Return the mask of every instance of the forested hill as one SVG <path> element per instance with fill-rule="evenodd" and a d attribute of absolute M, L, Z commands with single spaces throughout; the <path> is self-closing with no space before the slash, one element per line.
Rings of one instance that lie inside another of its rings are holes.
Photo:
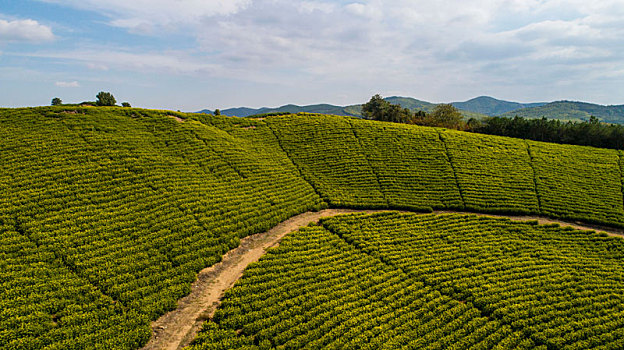
<path fill-rule="evenodd" d="M 250 119 L 114 107 L 47 107 L 43 108 L 0 109 L 0 315 L 0 349 L 27 349 L 140 348 L 151 335 L 150 322 L 175 307 L 177 300 L 186 295 L 199 270 L 216 263 L 225 252 L 238 245 L 240 238 L 263 231 L 294 215 L 323 208 L 385 208 L 424 211 L 443 209 L 542 215 L 624 228 L 624 208 L 622 188 L 622 152 L 581 146 L 560 145 L 426 127 L 382 123 L 347 117 L 303 114 Z"/>
<path fill-rule="evenodd" d="M 582 102 L 566 101 L 557 101 L 537 107 L 525 108 L 509 112 L 501 115 L 507 117 L 512 117 L 516 116 L 523 117 L 528 119 L 541 118 L 545 117 L 549 119 L 553 119 L 579 121 L 585 121 L 589 120 L 591 116 L 597 117 L 600 121 L 609 123 L 620 124 L 624 124 L 624 105 L 611 105 L 607 106 Z"/>

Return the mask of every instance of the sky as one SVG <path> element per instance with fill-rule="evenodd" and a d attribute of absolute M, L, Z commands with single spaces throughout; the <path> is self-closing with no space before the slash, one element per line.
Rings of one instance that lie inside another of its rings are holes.
<path fill-rule="evenodd" d="M 111 91 L 119 103 L 126 101 L 137 107 L 191 111 L 216 108 L 278 106 L 290 103 L 301 105 L 319 103 L 347 105 L 365 102 L 376 93 L 386 96 L 407 96 L 431 102 L 463 101 L 481 95 L 519 102 L 574 100 L 605 104 L 624 104 L 624 0 L 447 0 L 432 1 L 410 0 L 317 0 L 311 1 L 267 0 L 0 0 L 0 107 L 49 105 L 54 96 L 68 103 L 94 100 L 98 91 Z"/>

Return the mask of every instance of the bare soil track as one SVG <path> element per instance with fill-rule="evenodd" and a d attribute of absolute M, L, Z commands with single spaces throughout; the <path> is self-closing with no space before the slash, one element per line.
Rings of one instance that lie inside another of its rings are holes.
<path fill-rule="evenodd" d="M 189 345 L 201 328 L 204 321 L 211 318 L 216 310 L 225 291 L 233 286 L 242 275 L 245 268 L 251 263 L 259 260 L 266 250 L 277 245 L 285 235 L 309 224 L 318 222 L 320 218 L 352 213 L 372 213 L 390 210 L 368 210 L 329 209 L 316 212 L 307 212 L 293 217 L 279 224 L 266 232 L 243 238 L 239 246 L 225 254 L 221 262 L 199 272 L 197 281 L 192 284 L 191 293 L 178 301 L 178 308 L 164 315 L 152 323 L 152 337 L 143 350 L 177 350 Z M 536 220 L 541 224 L 557 223 L 563 226 L 570 226 L 576 229 L 601 231 L 610 235 L 623 237 L 624 232 L 620 230 L 593 226 L 584 226 L 579 223 L 564 222 L 535 216 L 515 216 L 488 214 L 474 214 L 479 216 L 502 217 L 517 221 Z M 435 214 L 452 213 L 459 213 L 452 211 L 434 211 Z"/>

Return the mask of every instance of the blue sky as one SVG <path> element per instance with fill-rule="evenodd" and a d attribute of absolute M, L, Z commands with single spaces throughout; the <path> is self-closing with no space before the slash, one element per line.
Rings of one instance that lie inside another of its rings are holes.
<path fill-rule="evenodd" d="M 364 102 L 374 94 L 409 96 L 433 102 L 459 101 L 482 95 L 523 102 L 569 99 L 605 104 L 624 104 L 624 0 L 591 2 L 578 0 L 465 0 L 461 1 L 379 0 L 328 1 L 240 0 L 0 0 L 0 107 L 47 105 L 54 96 L 68 102 L 92 100 L 100 90 L 112 92 L 119 102 L 129 101 L 133 106 L 191 111 L 208 108 L 279 106 L 288 103 L 302 104 L 327 103 L 344 105 Z"/>

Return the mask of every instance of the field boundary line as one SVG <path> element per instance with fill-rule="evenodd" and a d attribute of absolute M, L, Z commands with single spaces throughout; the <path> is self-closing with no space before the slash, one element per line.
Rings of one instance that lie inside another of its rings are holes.
<path fill-rule="evenodd" d="M 94 288 L 104 296 L 109 298 L 118 304 L 122 306 L 124 315 L 128 311 L 126 305 L 121 301 L 109 294 L 99 285 L 89 279 L 88 277 L 84 276 L 78 268 L 67 260 L 67 257 L 57 251 L 54 247 L 44 244 L 42 244 L 23 228 L 22 224 L 17 219 L 16 222 L 12 225 L 16 232 L 23 236 L 28 240 L 35 244 L 38 250 L 42 248 L 47 250 L 53 254 L 55 263 L 56 262 L 81 280 L 86 284 Z M 46 265 L 50 265 L 46 263 Z"/>
<path fill-rule="evenodd" d="M 618 160 L 619 171 L 621 183 L 622 186 L 621 186 L 623 202 L 623 211 L 624 209 L 624 174 L 622 170 L 622 165 L 623 151 L 621 150 L 617 150 L 618 154 L 619 162 Z"/>
<path fill-rule="evenodd" d="M 272 127 L 270 122 L 265 121 L 265 124 L 271 132 L 275 138 L 279 147 L 296 170 L 298 171 L 300 178 L 308 184 L 322 201 L 327 205 L 329 205 L 329 199 L 322 196 L 322 194 L 311 181 L 307 178 L 299 165 L 294 161 L 292 156 L 289 153 L 284 147 L 280 138 Z"/>
<path fill-rule="evenodd" d="M 437 130 L 438 138 L 440 141 L 444 146 L 446 158 L 453 172 L 453 174 L 455 181 L 464 209 L 466 208 L 466 200 L 465 202 L 463 191 L 461 186 L 460 185 L 455 166 L 451 157 L 450 154 L 446 140 L 442 137 L 441 130 Z"/>
<path fill-rule="evenodd" d="M 535 192 L 538 203 L 538 213 L 542 213 L 541 195 L 540 194 L 538 190 L 537 172 L 535 166 L 534 162 L 534 158 L 529 142 L 526 140 L 524 140 L 529 158 L 529 164 L 533 172 L 533 180 Z M 623 199 L 624 197 L 624 188 L 623 190 Z M 620 173 L 620 178 L 622 177 L 621 174 L 621 170 Z"/>
<path fill-rule="evenodd" d="M 387 206 L 389 207 L 390 205 L 388 198 L 381 185 L 381 181 L 380 180 L 379 175 L 372 165 L 372 164 L 366 153 L 365 153 L 361 138 L 359 137 L 358 136 L 351 120 L 347 120 L 350 126 L 350 128 L 354 136 L 358 141 L 363 158 L 366 160 L 368 165 L 376 179 L 379 189 L 380 192 L 383 196 Z"/>

